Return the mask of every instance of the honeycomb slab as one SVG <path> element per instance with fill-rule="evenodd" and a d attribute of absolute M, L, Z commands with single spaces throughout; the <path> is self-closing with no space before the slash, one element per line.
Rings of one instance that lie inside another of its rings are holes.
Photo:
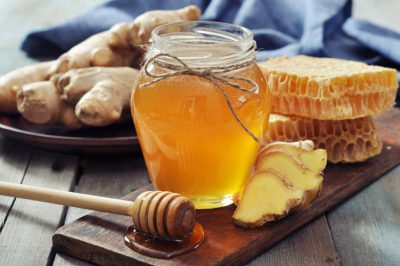
<path fill-rule="evenodd" d="M 266 143 L 278 141 L 285 141 L 289 142 L 303 140 L 307 139 L 312 140 L 317 148 L 327 149 L 328 160 L 332 163 L 346 163 L 361 162 L 380 153 L 382 149 L 382 143 L 377 133 L 375 125 L 371 117 L 366 117 L 349 120 L 324 120 L 310 119 L 293 116 L 288 116 L 272 114 L 269 121 L 269 130 L 264 133 L 264 140 Z"/>
<path fill-rule="evenodd" d="M 377 115 L 388 110 L 393 106 L 398 86 L 397 73 L 395 69 L 369 65 L 359 62 L 329 58 L 316 58 L 302 55 L 290 58 L 286 57 L 274 58 L 259 64 L 265 76 L 271 94 L 272 112 L 290 115 L 295 114 L 302 117 L 323 120 L 336 120 L 351 119 L 368 116 Z"/>

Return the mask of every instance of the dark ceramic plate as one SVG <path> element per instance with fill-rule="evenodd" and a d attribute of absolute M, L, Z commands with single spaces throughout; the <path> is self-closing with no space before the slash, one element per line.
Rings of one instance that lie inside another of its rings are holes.
<path fill-rule="evenodd" d="M 76 153 L 125 153 L 137 151 L 140 149 L 138 141 L 131 118 L 126 118 L 123 122 L 106 127 L 98 128 L 87 128 L 76 130 L 68 129 L 62 126 L 45 126 L 32 124 L 21 117 L 16 115 L 14 116 L 0 114 L 0 132 L 6 137 L 30 144 L 31 145 L 51 150 Z"/>

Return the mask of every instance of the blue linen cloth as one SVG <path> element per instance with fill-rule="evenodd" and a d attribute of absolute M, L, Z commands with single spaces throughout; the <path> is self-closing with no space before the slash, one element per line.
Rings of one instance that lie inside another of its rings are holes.
<path fill-rule="evenodd" d="M 324 56 L 341 58 L 386 65 L 400 69 L 400 34 L 364 21 L 358 20 L 351 17 L 351 0 L 205 0 L 112 0 L 51 28 L 36 31 L 27 35 L 22 44 L 21 49 L 31 56 L 56 56 L 66 51 L 91 35 L 106 30 L 116 23 L 130 21 L 143 12 L 154 9 L 175 9 L 191 4 L 199 6 L 202 10 L 202 20 L 208 20 L 226 22 L 242 25 L 252 30 L 258 47 L 258 60 L 264 60 L 272 56 L 304 54 L 316 56 Z"/>

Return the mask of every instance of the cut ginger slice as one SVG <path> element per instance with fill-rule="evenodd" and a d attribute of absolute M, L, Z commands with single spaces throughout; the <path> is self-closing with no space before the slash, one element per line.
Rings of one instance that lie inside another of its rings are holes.
<path fill-rule="evenodd" d="M 283 175 L 290 184 L 297 189 L 301 190 L 304 194 L 300 208 L 302 209 L 308 207 L 318 194 L 321 188 L 323 179 L 322 175 L 319 173 L 326 167 L 326 154 L 325 150 L 306 151 L 289 145 L 284 145 L 281 150 L 266 150 L 259 155 L 256 166 L 256 171 L 266 171 L 270 170 L 275 171 Z M 292 149 L 299 150 L 299 154 L 296 156 Z M 292 152 L 285 151 L 287 150 Z"/>
<path fill-rule="evenodd" d="M 306 168 L 315 173 L 321 173 L 325 169 L 327 162 L 327 154 L 326 150 L 322 149 L 311 150 L 307 150 L 293 146 L 291 143 L 286 143 L 283 142 L 279 143 L 272 143 L 263 147 L 258 156 L 256 166 L 260 160 L 267 154 L 271 152 L 283 152 L 288 154 L 294 157 L 294 160 L 303 164 Z"/>
<path fill-rule="evenodd" d="M 248 179 L 238 206 L 233 216 L 234 223 L 240 226 L 248 228 L 252 228 L 261 226 L 267 222 L 277 220 L 287 215 L 289 211 L 297 207 L 302 201 L 303 195 L 303 191 L 292 187 L 285 179 L 277 173 L 270 171 L 262 171 L 256 173 Z"/>
<path fill-rule="evenodd" d="M 301 141 L 291 142 L 275 141 L 264 146 L 261 150 L 262 151 L 269 148 L 279 146 L 277 147 L 282 147 L 282 145 L 287 146 L 287 145 L 291 146 L 305 150 L 311 151 L 314 150 L 315 146 L 313 141 L 311 140 L 299 140 Z"/>

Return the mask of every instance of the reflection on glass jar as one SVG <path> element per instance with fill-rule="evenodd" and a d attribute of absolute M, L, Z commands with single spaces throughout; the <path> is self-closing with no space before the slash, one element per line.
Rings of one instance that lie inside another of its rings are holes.
<path fill-rule="evenodd" d="M 156 188 L 179 193 L 191 199 L 198 209 L 221 207 L 232 203 L 232 197 L 242 187 L 252 168 L 269 115 L 270 109 L 269 94 L 262 74 L 255 62 L 255 48 L 252 32 L 245 28 L 229 24 L 210 22 L 184 22 L 160 26 L 153 31 L 151 44 L 146 55 L 147 60 L 155 58 L 146 64 L 147 74 L 143 68 L 137 80 L 132 98 L 132 113 L 149 174 Z"/>

